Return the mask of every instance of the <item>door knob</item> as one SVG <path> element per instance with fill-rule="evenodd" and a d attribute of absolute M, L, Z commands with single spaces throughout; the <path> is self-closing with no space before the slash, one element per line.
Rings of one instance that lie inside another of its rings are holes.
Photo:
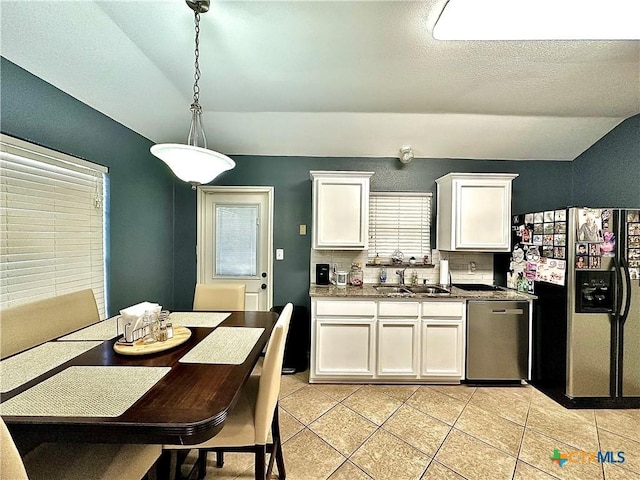
<path fill-rule="evenodd" d="M 267 285 L 263 283 L 262 285 L 261 283 L 261 289 L 263 289 L 263 290 L 267 288 Z"/>

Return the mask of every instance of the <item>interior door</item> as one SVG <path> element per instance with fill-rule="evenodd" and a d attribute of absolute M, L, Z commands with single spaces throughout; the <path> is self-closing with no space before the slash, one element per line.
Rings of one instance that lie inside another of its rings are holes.
<path fill-rule="evenodd" d="M 242 283 L 246 285 L 245 304 L 246 310 L 268 310 L 272 307 L 273 289 L 272 285 L 273 187 L 206 187 L 198 187 L 198 245 L 197 249 L 198 269 L 198 283 Z"/>

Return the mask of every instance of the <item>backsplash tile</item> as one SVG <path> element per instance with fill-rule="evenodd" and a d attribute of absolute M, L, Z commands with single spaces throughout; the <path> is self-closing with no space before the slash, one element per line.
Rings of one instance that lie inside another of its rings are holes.
<path fill-rule="evenodd" d="M 493 284 L 494 280 L 493 263 L 493 254 L 477 252 L 440 252 L 434 249 L 432 253 L 434 268 L 415 268 L 407 267 L 405 274 L 405 282 L 409 284 L 412 271 L 415 270 L 418 276 L 418 282 L 422 284 L 424 279 L 429 284 L 437 284 L 439 280 L 439 262 L 441 257 L 449 260 L 449 266 L 453 283 L 474 283 Z M 367 251 L 324 250 L 316 250 L 312 249 L 310 259 L 310 283 L 315 283 L 315 264 L 320 263 L 328 263 L 331 269 L 334 263 L 338 271 L 350 271 L 352 263 L 360 263 L 363 267 L 364 283 L 379 283 L 380 267 L 375 266 L 365 266 L 367 259 Z M 399 276 L 395 273 L 397 269 L 389 265 L 387 269 L 387 283 L 395 284 L 399 282 Z M 469 262 L 475 262 L 476 270 L 473 274 L 469 272 Z"/>

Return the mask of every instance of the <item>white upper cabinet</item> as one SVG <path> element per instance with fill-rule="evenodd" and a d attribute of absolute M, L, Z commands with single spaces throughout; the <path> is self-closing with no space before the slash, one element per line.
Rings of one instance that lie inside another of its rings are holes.
<path fill-rule="evenodd" d="M 437 234 L 436 249 L 448 251 L 469 251 L 506 252 L 510 251 L 510 226 L 512 181 L 518 174 L 469 173 L 451 173 L 436 180 L 437 186 Z"/>
<path fill-rule="evenodd" d="M 337 171 L 311 171 L 310 175 L 313 183 L 313 219 L 312 240 L 314 249 L 365 250 L 368 246 L 368 230 L 370 178 L 374 172 Z"/>

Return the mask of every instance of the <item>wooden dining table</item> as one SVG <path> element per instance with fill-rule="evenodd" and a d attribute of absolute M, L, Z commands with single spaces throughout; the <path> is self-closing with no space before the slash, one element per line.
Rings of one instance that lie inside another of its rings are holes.
<path fill-rule="evenodd" d="M 271 312 L 234 311 L 216 327 L 188 327 L 192 334 L 185 343 L 168 350 L 147 355 L 122 355 L 114 351 L 115 338 L 103 341 L 98 345 L 28 382 L 1 395 L 0 401 L 4 403 L 71 367 L 86 366 L 130 366 L 163 367 L 164 376 L 119 416 L 58 416 L 2 415 L 20 451 L 24 452 L 41 442 L 141 443 L 150 444 L 189 445 L 200 443 L 217 434 L 222 428 L 229 412 L 236 404 L 242 388 L 255 366 L 270 336 L 278 315 Z M 264 329 L 244 361 L 239 364 L 199 363 L 184 363 L 181 359 L 215 330 L 221 327 L 248 327 L 252 329 Z"/>

